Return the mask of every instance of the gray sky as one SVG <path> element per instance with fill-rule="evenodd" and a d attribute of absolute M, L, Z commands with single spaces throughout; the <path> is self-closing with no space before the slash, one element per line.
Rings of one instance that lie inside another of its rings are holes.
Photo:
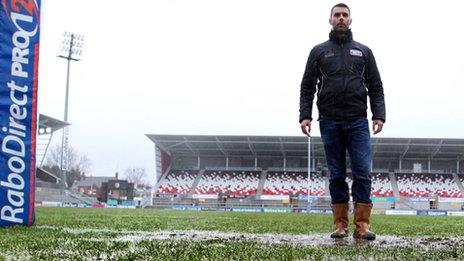
<path fill-rule="evenodd" d="M 69 119 L 70 124 L 70 144 L 92 160 L 90 175 L 109 176 L 133 166 L 144 166 L 152 178 L 155 172 L 154 144 L 145 137 L 146 133 L 161 134 L 267 135 L 301 135 L 298 120 L 300 83 L 309 51 L 314 45 L 327 40 L 330 29 L 328 22 L 330 8 L 340 1 L 276 0 L 145 0 L 122 1 L 110 0 L 42 0 L 42 13 L 39 88 L 39 112 L 63 120 L 66 61 L 56 58 L 63 31 L 69 31 L 85 35 L 84 51 L 81 61 L 72 64 L 71 73 Z M 354 39 L 369 46 L 374 52 L 384 85 L 387 114 L 387 122 L 379 137 L 407 137 L 464 138 L 463 88 L 464 60 L 461 10 L 464 6 L 462 1 L 357 1 L 344 1 L 352 8 L 352 28 Z M 313 126 L 312 135 L 320 136 L 317 122 Z M 57 134 L 54 143 L 62 140 Z M 313 117 L 317 117 L 317 110 L 313 110 Z"/>

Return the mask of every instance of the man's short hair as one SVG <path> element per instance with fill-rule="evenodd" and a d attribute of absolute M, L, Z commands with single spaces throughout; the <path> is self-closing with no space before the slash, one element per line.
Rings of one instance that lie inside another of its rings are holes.
<path fill-rule="evenodd" d="M 350 9 L 346 4 L 342 3 L 337 3 L 339 4 L 334 5 L 331 10 L 330 15 L 330 17 L 332 17 L 333 11 L 335 7 L 340 7 L 347 8 L 349 12 L 350 13 L 351 13 Z"/>

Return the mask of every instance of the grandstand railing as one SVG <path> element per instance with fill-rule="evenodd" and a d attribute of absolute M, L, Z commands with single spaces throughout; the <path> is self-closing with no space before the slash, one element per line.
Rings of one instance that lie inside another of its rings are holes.
<path fill-rule="evenodd" d="M 297 172 L 307 172 L 308 170 L 308 168 L 299 168 L 293 167 L 289 168 L 277 167 L 271 167 L 266 170 L 271 171 L 275 171 L 282 172 L 280 171 Z M 315 172 L 315 169 L 313 168 L 311 168 L 311 172 Z"/>
<path fill-rule="evenodd" d="M 286 203 L 286 204 L 275 202 L 255 203 L 257 202 L 228 202 L 224 203 L 216 202 L 208 202 L 196 203 L 177 201 L 179 202 L 173 201 L 166 201 L 162 202 L 155 202 L 149 207 L 153 208 L 168 207 L 184 206 L 203 207 L 253 207 L 257 208 L 266 207 L 275 207 L 279 208 L 286 207 L 297 207 L 304 208 L 308 207 L 315 208 L 330 208 L 330 204 L 322 203 L 314 203 L 309 204 L 306 202 L 301 202 L 296 204 Z"/>
<path fill-rule="evenodd" d="M 379 173 L 389 173 L 389 170 L 387 169 L 372 169 L 371 173 L 372 172 Z"/>
<path fill-rule="evenodd" d="M 450 175 L 454 173 L 452 172 L 441 170 L 435 170 L 431 169 L 430 171 L 428 170 L 424 170 L 424 168 L 421 172 L 417 172 L 412 169 L 395 169 L 395 174 L 399 173 L 410 174 L 450 174 Z"/>
<path fill-rule="evenodd" d="M 309 202 L 305 201 L 292 202 L 274 201 L 267 201 L 263 200 L 259 201 L 228 201 L 224 202 L 214 201 L 206 201 L 202 202 L 179 199 L 174 201 L 169 200 L 163 201 L 154 200 L 154 202 L 147 208 L 165 208 L 188 207 L 197 207 L 204 208 L 202 207 L 223 208 L 231 208 L 235 207 L 240 208 L 295 208 L 318 209 L 331 209 L 330 199 L 323 199 Z M 378 202 L 374 200 L 374 209 L 382 209 L 387 210 L 394 206 L 394 209 L 401 210 L 430 210 L 428 202 L 418 202 L 418 204 L 412 203 L 406 198 L 397 198 L 394 203 L 383 201 Z M 464 210 L 464 205 L 460 204 L 454 205 L 447 203 L 440 203 L 435 210 Z M 350 201 L 350 208 L 353 209 L 353 203 Z"/>
<path fill-rule="evenodd" d="M 228 167 L 223 166 L 219 167 L 206 167 L 203 169 L 208 170 L 212 170 L 229 171 L 262 171 L 262 168 L 258 167 L 259 168 L 249 167 Z"/>

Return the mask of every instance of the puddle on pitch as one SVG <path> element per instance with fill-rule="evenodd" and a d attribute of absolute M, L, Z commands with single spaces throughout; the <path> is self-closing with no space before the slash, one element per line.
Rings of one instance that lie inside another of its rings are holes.
<path fill-rule="evenodd" d="M 209 241 L 213 240 L 234 242 L 241 241 L 253 241 L 268 244 L 284 244 L 310 247 L 333 246 L 371 246 L 379 248 L 420 248 L 425 250 L 432 249 L 439 249 L 464 246 L 464 237 L 418 237 L 388 236 L 377 235 L 376 240 L 372 241 L 361 240 L 350 237 L 342 239 L 331 239 L 328 234 L 297 235 L 285 234 L 273 234 L 269 233 L 265 234 L 239 233 L 232 232 L 202 231 L 191 230 L 185 231 L 126 231 L 106 229 L 92 229 L 66 228 L 55 228 L 47 226 L 42 226 L 43 229 L 57 229 L 66 233 L 79 234 L 90 231 L 94 232 L 94 238 L 100 232 L 104 234 L 110 232 L 120 235 L 107 240 L 113 241 L 132 242 L 151 240 L 174 240 Z M 221 244 L 228 242 L 216 242 Z"/>
<path fill-rule="evenodd" d="M 377 239 L 373 241 L 360 240 L 349 237 L 342 239 L 331 239 L 328 234 L 306 235 L 272 234 L 258 234 L 242 233 L 207 231 L 158 231 L 152 232 L 134 233 L 130 235 L 123 235 L 114 239 L 117 241 L 133 241 L 156 240 L 164 240 L 168 239 L 175 240 L 183 240 L 202 241 L 209 240 L 242 241 L 254 241 L 266 244 L 284 244 L 304 246 L 309 247 L 332 246 L 371 246 L 381 248 L 409 248 L 438 249 L 462 246 L 464 245 L 464 237 L 457 238 L 447 237 L 410 237 L 388 236 L 377 236 Z"/>

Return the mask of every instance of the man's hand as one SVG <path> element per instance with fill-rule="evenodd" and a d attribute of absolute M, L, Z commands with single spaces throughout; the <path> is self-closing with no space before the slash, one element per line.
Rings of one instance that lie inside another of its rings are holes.
<path fill-rule="evenodd" d="M 308 136 L 310 136 L 310 134 L 309 134 L 311 130 L 311 120 L 307 119 L 304 119 L 301 123 L 301 129 L 304 134 Z"/>
<path fill-rule="evenodd" d="M 373 129 L 374 135 L 382 131 L 383 125 L 384 124 L 382 120 L 376 119 L 374 119 L 373 122 Z"/>

